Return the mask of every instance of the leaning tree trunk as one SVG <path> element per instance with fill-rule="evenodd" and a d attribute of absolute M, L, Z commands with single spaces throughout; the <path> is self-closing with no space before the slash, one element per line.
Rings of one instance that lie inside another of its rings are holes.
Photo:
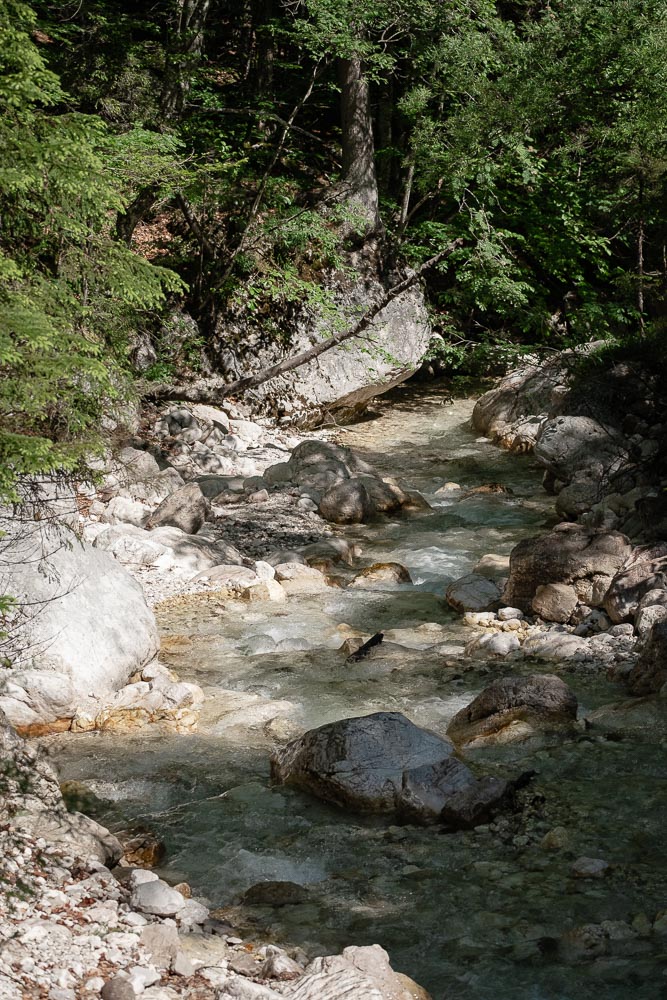
<path fill-rule="evenodd" d="M 339 61 L 339 80 L 341 88 L 341 112 L 343 167 L 343 183 L 347 200 L 354 209 L 361 212 L 367 221 L 369 230 L 376 230 L 381 228 L 373 133 L 368 81 L 364 74 L 362 63 L 358 57 Z"/>

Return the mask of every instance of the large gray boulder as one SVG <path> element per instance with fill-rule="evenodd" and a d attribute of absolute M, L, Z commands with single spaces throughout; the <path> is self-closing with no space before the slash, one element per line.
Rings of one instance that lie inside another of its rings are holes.
<path fill-rule="evenodd" d="M 556 621 L 563 620 L 565 592 L 561 594 L 563 601 L 556 601 L 556 595 L 550 592 L 545 595 L 543 588 L 550 584 L 570 585 L 578 601 L 591 607 L 601 607 L 612 579 L 633 551 L 627 536 L 615 531 L 591 531 L 580 525 L 563 522 L 547 534 L 522 540 L 512 551 L 510 558 L 510 574 L 502 597 L 503 603 L 516 607 L 527 613 L 534 611 L 546 617 L 551 606 L 555 609 Z"/>
<path fill-rule="evenodd" d="M 120 860 L 123 850 L 118 840 L 107 830 L 91 819 L 77 812 L 68 812 L 63 801 L 57 776 L 48 762 L 37 748 L 19 737 L 0 710 L 0 824 L 14 830 L 45 839 L 51 845 L 61 845 L 64 852 L 85 859 L 94 858 L 105 864 L 112 864 Z"/>
<path fill-rule="evenodd" d="M 613 429 L 590 417 L 563 415 L 549 421 L 542 427 L 534 448 L 534 454 L 553 476 L 565 483 L 570 483 L 578 473 L 584 472 L 588 479 L 594 481 L 616 473 L 626 465 L 629 457 L 625 439 Z"/>
<path fill-rule="evenodd" d="M 517 451 L 530 451 L 534 446 L 540 431 L 546 422 L 560 412 L 568 392 L 568 352 L 543 362 L 536 359 L 526 361 L 523 366 L 510 373 L 494 388 L 486 393 L 477 401 L 472 416 L 473 426 L 475 430 L 488 436 L 502 447 Z"/>
<path fill-rule="evenodd" d="M 572 725 L 577 717 L 577 698 L 568 686 L 557 675 L 538 675 L 505 677 L 490 684 L 467 706 L 455 715 L 447 729 L 448 736 L 459 746 L 482 745 L 489 743 L 506 743 L 525 738 L 533 733 Z"/>
<path fill-rule="evenodd" d="M 0 693 L 0 706 L 11 721 L 24 728 L 75 714 L 74 702 L 115 691 L 125 685 L 129 677 L 154 658 L 159 648 L 158 628 L 139 585 L 110 555 L 81 541 L 67 527 L 54 523 L 28 521 L 8 526 L 11 532 L 3 541 L 0 553 L 0 593 L 11 595 L 17 600 L 17 611 L 9 625 L 9 637 L 4 650 L 12 665 L 4 674 L 4 691 Z"/>
<path fill-rule="evenodd" d="M 370 338 L 351 340 L 332 348 L 294 372 L 288 372 L 260 386 L 256 393 L 273 412 L 293 418 L 314 412 L 354 412 L 365 406 L 369 399 L 406 378 L 420 362 L 430 343 L 431 327 L 422 289 L 416 284 L 394 298 L 377 316 L 372 325 Z M 376 245 L 370 240 L 361 250 L 346 254 L 345 266 L 327 277 L 335 308 L 320 312 L 306 308 L 291 323 L 288 338 L 268 338 L 261 325 L 254 326 L 248 311 L 240 306 L 238 315 L 221 317 L 220 342 L 234 347 L 236 362 L 243 370 L 256 371 L 328 339 L 343 326 L 352 326 L 366 310 L 377 302 L 388 286 L 400 279 L 381 258 Z"/>
<path fill-rule="evenodd" d="M 176 527 L 188 534 L 196 534 L 205 523 L 208 507 L 207 501 L 197 483 L 189 483 L 176 491 L 166 498 L 151 515 L 146 522 L 147 529 L 166 526 Z"/>
<path fill-rule="evenodd" d="M 645 546 L 634 550 L 614 577 L 605 596 L 604 607 L 613 622 L 619 623 L 631 620 L 638 610 L 642 599 L 652 590 L 667 591 L 667 543 L 663 542 L 653 546 Z"/>
<path fill-rule="evenodd" d="M 663 621 L 653 625 L 642 650 L 638 660 L 627 677 L 628 688 L 631 694 L 638 695 L 646 695 L 659 692 L 667 682 L 667 622 Z"/>
<path fill-rule="evenodd" d="M 487 821 L 507 796 L 508 784 L 501 779 L 489 777 L 478 779 L 455 755 L 451 741 L 415 725 L 399 712 L 379 712 L 364 717 L 345 719 L 312 730 L 275 752 L 271 759 L 271 777 L 276 783 L 295 785 L 341 807 L 373 813 L 395 813 L 408 820 L 425 823 L 440 822 L 451 829 L 470 828 Z"/>

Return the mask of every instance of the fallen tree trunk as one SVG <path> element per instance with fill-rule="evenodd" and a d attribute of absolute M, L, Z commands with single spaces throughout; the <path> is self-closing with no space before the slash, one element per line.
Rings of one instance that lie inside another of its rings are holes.
<path fill-rule="evenodd" d="M 229 383 L 220 378 L 209 378 L 182 385 L 164 384 L 145 385 L 142 392 L 143 398 L 154 402 L 170 400 L 197 403 L 215 404 L 225 398 L 240 395 L 284 373 L 302 366 L 344 342 L 362 335 L 371 325 L 380 312 L 393 300 L 421 279 L 424 274 L 447 257 L 462 244 L 463 240 L 457 239 L 424 263 L 418 269 L 386 291 L 349 330 L 334 334 L 330 337 L 295 355 L 289 357 L 254 374 Z"/>

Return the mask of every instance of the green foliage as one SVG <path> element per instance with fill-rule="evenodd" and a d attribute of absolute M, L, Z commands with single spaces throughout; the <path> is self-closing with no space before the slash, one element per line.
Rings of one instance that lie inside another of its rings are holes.
<path fill-rule="evenodd" d="M 100 118 L 59 110 L 65 98 L 54 75 L 48 71 L 32 39 L 35 18 L 24 4 L 0 0 L 3 52 L 0 81 L 0 201 L 4 224 L 0 238 L 0 276 L 4 279 L 0 296 L 0 498 L 15 498 L 14 485 L 19 477 L 75 469 L 95 446 L 101 416 L 126 396 L 129 390 L 123 371 L 127 336 L 141 311 L 158 309 L 168 291 L 180 291 L 184 285 L 174 273 L 148 263 L 114 238 L 113 220 L 125 207 L 128 188 L 154 174 L 143 132 L 135 133 L 121 142 L 111 137 Z M 163 155 L 170 140 L 164 139 L 150 147 L 157 156 Z"/>

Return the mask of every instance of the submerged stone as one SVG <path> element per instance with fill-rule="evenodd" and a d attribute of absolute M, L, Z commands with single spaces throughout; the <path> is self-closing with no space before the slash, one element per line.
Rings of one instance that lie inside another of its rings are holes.
<path fill-rule="evenodd" d="M 479 779 L 455 756 L 453 744 L 447 739 L 415 725 L 400 713 L 380 712 L 366 716 L 340 720 L 310 731 L 274 753 L 271 759 L 272 778 L 276 783 L 295 785 L 341 807 L 367 812 L 397 814 L 408 820 L 424 823 L 441 822 L 451 829 L 471 828 L 486 821 L 503 803 L 509 791 L 508 783 L 501 779 L 489 777 Z"/>

